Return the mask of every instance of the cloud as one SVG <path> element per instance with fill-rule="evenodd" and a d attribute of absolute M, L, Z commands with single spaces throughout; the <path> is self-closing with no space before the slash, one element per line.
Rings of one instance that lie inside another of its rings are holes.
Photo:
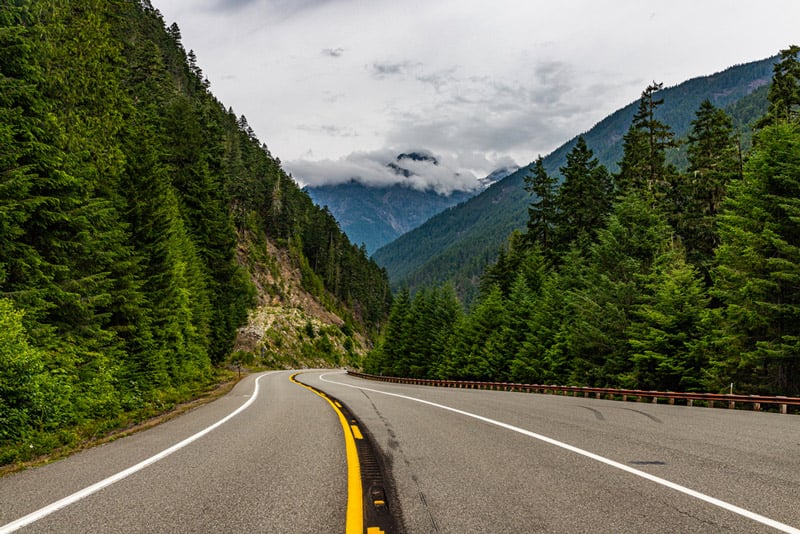
<path fill-rule="evenodd" d="M 398 107 L 394 111 L 386 137 L 387 143 L 397 146 L 411 141 L 438 151 L 473 151 L 487 153 L 506 153 L 521 161 L 530 161 L 539 153 L 547 153 L 568 139 L 592 126 L 586 121 L 586 116 L 596 116 L 605 98 L 620 87 L 610 84 L 582 84 L 577 69 L 565 62 L 540 60 L 530 63 L 522 74 L 501 79 L 478 75 L 462 76 L 458 70 L 451 69 L 419 74 L 416 78 L 419 84 L 435 88 L 435 94 L 423 105 Z"/>
<path fill-rule="evenodd" d="M 471 191 L 480 186 L 478 180 L 496 169 L 516 165 L 509 156 L 490 157 L 481 152 L 437 153 L 421 148 L 402 149 L 384 149 L 354 152 L 340 159 L 310 160 L 296 160 L 283 163 L 285 167 L 300 184 L 306 186 L 334 185 L 356 181 L 372 187 L 383 187 L 400 184 L 419 190 L 433 190 L 441 194 L 448 194 L 454 191 Z"/>
<path fill-rule="evenodd" d="M 343 48 L 339 47 L 334 49 L 330 48 L 323 49 L 321 53 L 326 56 L 334 58 L 338 58 L 342 56 L 344 52 Z"/>
<path fill-rule="evenodd" d="M 351 129 L 345 128 L 330 124 L 312 125 L 301 124 L 297 126 L 298 130 L 314 133 L 319 133 L 327 136 L 336 137 L 358 137 L 359 134 Z"/>
<path fill-rule="evenodd" d="M 342 0 L 213 0 L 211 4 L 211 10 L 224 13 L 237 13 L 251 7 L 255 7 L 271 14 L 279 20 L 287 18 L 341 1 Z"/>
<path fill-rule="evenodd" d="M 213 5 L 213 9 L 220 11 L 236 11 L 246 7 L 257 2 L 259 0 L 216 0 Z"/>
<path fill-rule="evenodd" d="M 382 79 L 388 76 L 393 76 L 404 75 L 412 69 L 421 64 L 408 61 L 401 61 L 399 62 L 375 62 L 368 66 L 368 69 L 371 75 L 375 78 Z"/>

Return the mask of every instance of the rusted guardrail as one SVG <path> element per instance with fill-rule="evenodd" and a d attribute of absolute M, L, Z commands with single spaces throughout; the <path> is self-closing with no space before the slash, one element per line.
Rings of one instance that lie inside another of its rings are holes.
<path fill-rule="evenodd" d="M 666 400 L 668 404 L 674 405 L 678 401 L 682 401 L 689 406 L 693 406 L 695 401 L 705 402 L 707 406 L 712 408 L 721 403 L 730 408 L 735 408 L 737 404 L 751 404 L 754 411 L 761 411 L 763 405 L 775 405 L 782 414 L 788 413 L 788 406 L 800 406 L 800 397 L 750 395 L 652 391 L 570 386 L 491 382 L 405 378 L 366 374 L 348 370 L 348 374 L 357 377 L 394 383 L 440 387 L 524 392 L 529 393 L 548 393 L 589 397 L 593 395 L 599 399 L 619 399 L 623 401 L 634 399 L 641 402 L 646 399 L 655 404 L 662 400 Z"/>

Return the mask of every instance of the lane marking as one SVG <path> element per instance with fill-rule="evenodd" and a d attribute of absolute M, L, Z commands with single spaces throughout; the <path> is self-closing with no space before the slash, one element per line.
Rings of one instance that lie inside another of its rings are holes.
<path fill-rule="evenodd" d="M 363 439 L 363 435 L 362 435 L 358 426 L 354 425 L 350 425 L 351 427 L 354 438 L 359 440 Z"/>
<path fill-rule="evenodd" d="M 294 373 L 288 378 L 294 383 L 309 390 L 326 400 L 337 414 L 344 433 L 346 454 L 348 470 L 348 492 L 346 516 L 346 534 L 363 534 L 363 492 L 359 459 L 354 436 L 351 427 L 337 403 L 333 401 L 322 392 L 310 386 L 300 382 L 295 377 L 300 373 Z M 357 431 L 357 427 L 353 426 L 353 430 Z"/>
<path fill-rule="evenodd" d="M 337 373 L 324 373 L 319 376 L 320 380 L 324 382 L 413 401 L 462 415 L 533 438 L 591 459 L 685 494 L 788 534 L 800 534 L 799 529 L 702 493 L 615 461 L 543 435 L 539 434 L 499 421 L 451 407 L 418 398 L 335 381 L 325 378 L 330 374 L 345 374 L 337 371 Z"/>
<path fill-rule="evenodd" d="M 161 452 L 128 468 L 68 496 L 5 525 L 0 526 L 0 534 L 8 534 L 33 523 L 55 512 L 79 501 L 113 484 L 122 480 L 183 448 L 214 430 L 251 406 L 258 396 L 260 379 L 276 371 L 272 371 L 261 375 L 256 378 L 253 392 L 249 399 L 236 410 L 217 422 Z"/>

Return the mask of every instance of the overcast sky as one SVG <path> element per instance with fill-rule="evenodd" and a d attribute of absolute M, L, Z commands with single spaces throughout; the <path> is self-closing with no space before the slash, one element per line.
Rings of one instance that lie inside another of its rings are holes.
<path fill-rule="evenodd" d="M 669 86 L 737 64 L 765 58 L 792 44 L 800 44 L 800 1 L 796 0 L 550 0 L 152 0 L 168 24 L 178 22 L 184 47 L 194 51 L 215 95 L 238 115 L 244 115 L 255 132 L 300 184 L 342 181 L 355 177 L 369 183 L 386 183 L 403 178 L 385 166 L 400 153 L 415 150 L 435 155 L 438 165 L 419 161 L 415 185 L 434 187 L 441 191 L 473 187 L 476 178 L 508 164 L 524 165 L 588 129 L 613 111 L 635 100 L 650 82 L 657 81 Z"/>

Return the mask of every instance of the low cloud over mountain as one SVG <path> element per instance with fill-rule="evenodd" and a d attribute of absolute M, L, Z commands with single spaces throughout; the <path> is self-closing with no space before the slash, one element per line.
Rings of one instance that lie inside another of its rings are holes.
<path fill-rule="evenodd" d="M 508 156 L 495 158 L 477 153 L 453 155 L 449 154 L 436 154 L 423 149 L 393 150 L 388 148 L 366 152 L 354 152 L 343 158 L 314 161 L 306 160 L 284 162 L 285 166 L 300 184 L 313 187 L 342 184 L 354 181 L 370 187 L 386 187 L 399 184 L 422 191 L 431 190 L 445 195 L 455 191 L 472 191 L 482 187 L 481 180 L 490 172 L 499 168 L 516 168 L 516 163 Z"/>

